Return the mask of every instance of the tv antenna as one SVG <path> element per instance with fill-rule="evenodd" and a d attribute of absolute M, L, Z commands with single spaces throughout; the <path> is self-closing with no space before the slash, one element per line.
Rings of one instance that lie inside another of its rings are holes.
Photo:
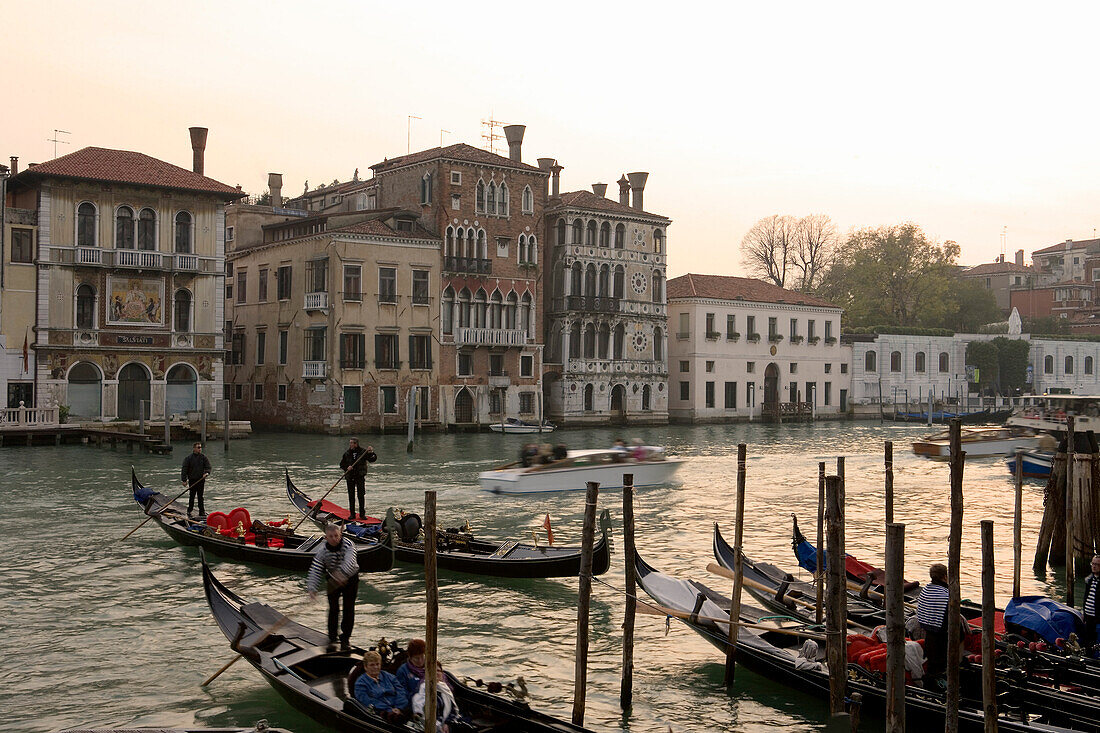
<path fill-rule="evenodd" d="M 1005 225 L 1002 230 L 1001 237 L 1001 248 L 1002 262 L 1003 262 L 1007 252 L 1007 226 Z"/>
<path fill-rule="evenodd" d="M 487 131 L 483 131 L 481 137 L 488 145 L 488 151 L 495 154 L 495 143 L 503 138 L 503 135 L 497 133 L 495 130 L 503 124 L 501 121 L 495 119 L 491 111 L 489 118 L 481 121 L 482 126 Z"/>
<path fill-rule="evenodd" d="M 407 154 L 411 152 L 411 121 L 414 119 L 420 120 L 421 118 L 417 116 L 409 114 L 411 115 L 407 115 L 408 120 L 407 125 Z"/>
<path fill-rule="evenodd" d="M 54 133 L 53 137 L 46 140 L 54 143 L 54 153 L 53 157 L 57 158 L 57 144 L 71 144 L 67 141 L 58 139 L 59 134 L 69 135 L 71 133 L 67 131 L 54 128 L 53 133 Z"/>
<path fill-rule="evenodd" d="M 440 145 L 441 149 L 443 147 L 444 139 L 444 134 L 451 134 L 451 131 L 449 131 L 444 129 L 440 129 Z"/>

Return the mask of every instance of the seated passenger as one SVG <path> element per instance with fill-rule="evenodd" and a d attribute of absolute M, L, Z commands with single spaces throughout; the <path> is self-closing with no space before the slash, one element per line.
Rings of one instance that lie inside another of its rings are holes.
<path fill-rule="evenodd" d="M 520 460 L 521 466 L 525 468 L 533 465 L 538 454 L 538 448 L 536 444 L 532 443 L 528 443 L 523 446 L 520 452 Z"/>
<path fill-rule="evenodd" d="M 624 440 L 620 438 L 615 440 L 611 450 L 614 452 L 613 455 L 614 462 L 624 462 L 628 455 L 629 451 Z"/>
<path fill-rule="evenodd" d="M 354 698 L 365 706 L 372 709 L 388 721 L 401 722 L 408 716 L 409 699 L 405 688 L 394 675 L 381 670 L 381 657 L 377 652 L 369 651 L 364 654 L 363 663 L 364 673 L 357 678 L 354 687 Z"/>
<path fill-rule="evenodd" d="M 640 439 L 633 439 L 632 444 L 631 455 L 634 460 L 639 462 L 644 461 L 648 458 L 649 452 L 645 446 L 641 443 Z"/>
<path fill-rule="evenodd" d="M 552 456 L 554 460 L 561 460 L 567 457 L 567 451 L 566 446 L 562 443 L 558 443 L 553 449 Z"/>
<path fill-rule="evenodd" d="M 425 676 L 426 644 L 422 639 L 411 639 L 406 650 L 407 658 L 405 663 L 399 667 L 396 673 L 397 679 L 404 687 L 409 698 L 413 697 L 419 689 Z"/>
<path fill-rule="evenodd" d="M 442 733 L 450 733 L 450 725 L 460 717 L 456 699 L 444 672 L 441 664 L 437 662 L 436 712 L 437 724 L 436 729 Z M 422 682 L 418 690 L 412 698 L 412 714 L 418 718 L 423 718 L 426 699 L 426 682 Z"/>

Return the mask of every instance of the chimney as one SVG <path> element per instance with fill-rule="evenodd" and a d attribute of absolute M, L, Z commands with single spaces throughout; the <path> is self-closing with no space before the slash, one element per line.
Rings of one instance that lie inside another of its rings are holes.
<path fill-rule="evenodd" d="M 268 180 L 268 186 L 272 207 L 281 207 L 283 202 L 281 193 L 282 183 L 282 174 L 278 173 L 269 173 Z"/>
<path fill-rule="evenodd" d="M 629 206 L 629 183 L 625 173 L 617 182 L 619 189 L 619 203 L 625 206 Z"/>
<path fill-rule="evenodd" d="M 10 175 L 13 176 L 17 175 L 19 171 L 18 168 L 18 156 L 10 156 Z"/>
<path fill-rule="evenodd" d="M 1073 244 L 1073 240 L 1071 239 L 1067 239 L 1065 243 L 1065 250 L 1068 251 L 1072 249 Z"/>
<path fill-rule="evenodd" d="M 525 125 L 508 125 L 503 128 L 509 148 L 509 159 L 516 162 L 522 162 L 521 150 L 523 137 L 525 132 Z"/>
<path fill-rule="evenodd" d="M 552 176 L 551 195 L 552 197 L 556 198 L 560 196 L 560 174 L 564 167 L 560 165 L 555 161 L 555 164 L 550 168 Z"/>
<path fill-rule="evenodd" d="M 629 186 L 632 193 L 632 208 L 639 210 L 643 210 L 643 192 L 648 176 L 648 172 L 633 172 L 628 175 Z"/>
<path fill-rule="evenodd" d="M 1024 249 L 1018 249 L 1015 254 L 1015 263 L 1020 266 L 1024 265 Z"/>
<path fill-rule="evenodd" d="M 603 183 L 592 183 L 592 189 L 595 194 L 596 195 L 602 198 L 606 197 L 607 184 Z"/>
<path fill-rule="evenodd" d="M 208 129 L 203 127 L 191 127 L 189 129 L 193 153 L 193 171 L 198 174 L 204 175 L 204 155 L 208 133 Z"/>

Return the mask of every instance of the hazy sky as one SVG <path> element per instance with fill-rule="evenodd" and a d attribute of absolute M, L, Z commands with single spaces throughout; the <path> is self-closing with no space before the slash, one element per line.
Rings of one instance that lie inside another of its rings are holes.
<path fill-rule="evenodd" d="M 742 275 L 740 239 L 757 219 L 773 214 L 828 213 L 842 230 L 913 220 L 936 238 L 959 241 L 966 265 L 990 261 L 1000 253 L 1002 228 L 1007 227 L 1008 254 L 1095 235 L 1100 160 L 1096 38 L 1100 9 L 1097 3 L 616 3 L 124 2 L 37 2 L 0 3 L 4 58 L 0 161 L 17 154 L 24 165 L 53 157 L 53 128 L 69 130 L 59 155 L 87 145 L 131 149 L 190 167 L 189 125 L 210 127 L 206 174 L 256 194 L 265 189 L 269 170 L 284 173 L 284 193 L 350 176 L 385 157 L 405 154 L 410 113 L 413 150 L 457 141 L 481 146 L 482 118 L 527 125 L 523 159 L 554 156 L 563 166 L 564 191 L 615 182 L 623 171 L 649 170 L 645 207 L 674 219 L 669 234 L 669 275 L 692 271 Z"/>

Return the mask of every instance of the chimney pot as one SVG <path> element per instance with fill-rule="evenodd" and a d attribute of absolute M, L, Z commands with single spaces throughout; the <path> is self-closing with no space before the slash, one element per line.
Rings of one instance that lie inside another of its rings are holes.
<path fill-rule="evenodd" d="M 643 210 L 643 193 L 649 173 L 647 172 L 632 172 L 627 175 L 630 189 L 632 193 L 632 207 L 637 210 Z"/>
<path fill-rule="evenodd" d="M 525 131 L 525 125 L 508 125 L 503 128 L 509 148 L 509 158 L 513 161 L 518 162 L 522 162 L 522 154 L 521 156 L 522 143 Z"/>
<path fill-rule="evenodd" d="M 1018 249 L 1015 254 L 1015 261 L 1017 265 L 1022 266 L 1024 265 L 1024 249 Z"/>
<path fill-rule="evenodd" d="M 556 198 L 560 196 L 560 174 L 564 167 L 560 165 L 555 161 L 554 165 L 550 168 L 552 176 L 551 179 L 551 196 Z"/>
<path fill-rule="evenodd" d="M 592 183 L 592 189 L 595 194 L 596 195 L 602 198 L 606 197 L 607 184 L 603 183 Z"/>
<path fill-rule="evenodd" d="M 189 129 L 193 153 L 193 172 L 202 175 L 204 174 L 204 156 L 208 133 L 208 129 L 204 127 L 191 127 Z"/>
<path fill-rule="evenodd" d="M 14 176 L 19 173 L 18 164 L 19 159 L 18 156 L 10 156 L 10 175 Z"/>
<path fill-rule="evenodd" d="M 617 181 L 619 188 L 619 201 L 621 205 L 629 206 L 630 200 L 630 192 L 629 182 L 625 174 Z"/>
<path fill-rule="evenodd" d="M 556 164 L 556 160 L 551 158 L 538 158 L 537 160 L 538 166 L 541 170 L 549 172 L 554 165 Z"/>
<path fill-rule="evenodd" d="M 269 173 L 268 181 L 268 185 L 271 202 L 272 207 L 281 207 L 283 202 L 281 193 L 282 183 L 282 174 L 278 173 Z"/>

